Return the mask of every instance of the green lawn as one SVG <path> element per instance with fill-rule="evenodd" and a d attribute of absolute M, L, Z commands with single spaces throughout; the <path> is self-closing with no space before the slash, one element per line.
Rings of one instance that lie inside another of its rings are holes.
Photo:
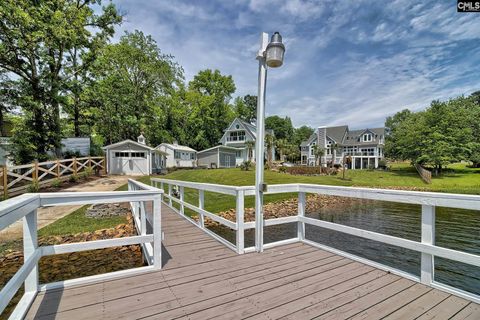
<path fill-rule="evenodd" d="M 330 185 L 374 187 L 391 187 L 412 188 L 427 191 L 476 194 L 480 194 L 480 169 L 471 169 L 462 164 L 451 165 L 441 177 L 434 177 L 431 185 L 423 183 L 413 167 L 404 163 L 399 164 L 393 164 L 390 171 L 352 170 L 346 172 L 346 180 L 342 180 L 340 176 L 297 176 L 269 171 L 265 171 L 265 181 L 269 184 L 298 183 L 306 183 Z M 178 170 L 163 177 L 168 179 L 241 186 L 254 185 L 255 171 L 243 171 L 236 168 L 234 169 L 199 170 Z M 205 197 L 205 207 L 207 211 L 216 212 L 227 210 L 235 206 L 235 197 L 206 192 Z M 198 200 L 198 191 L 185 189 L 185 198 L 188 203 L 197 204 Z M 293 194 L 278 194 L 265 196 L 265 203 L 297 196 Z M 254 207 L 254 197 L 247 197 L 245 201 L 245 207 Z M 149 184 L 149 177 L 143 177 L 137 180 Z M 125 185 L 122 190 L 126 189 Z"/>

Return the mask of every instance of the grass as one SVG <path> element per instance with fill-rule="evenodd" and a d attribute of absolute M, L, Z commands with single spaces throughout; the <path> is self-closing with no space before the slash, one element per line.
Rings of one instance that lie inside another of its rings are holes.
<path fill-rule="evenodd" d="M 85 205 L 66 216 L 40 229 L 38 233 L 39 237 L 46 236 L 51 236 L 73 234 L 84 232 L 92 232 L 101 229 L 109 228 L 117 226 L 118 224 L 127 223 L 127 220 L 125 216 L 108 217 L 100 218 L 90 218 L 85 216 L 85 212 L 90 205 Z"/>
<path fill-rule="evenodd" d="M 442 176 L 433 178 L 432 184 L 428 185 L 422 181 L 414 168 L 406 163 L 394 163 L 389 171 L 373 170 L 347 170 L 345 181 L 339 176 L 298 176 L 269 171 L 265 171 L 265 180 L 268 184 L 301 183 L 347 186 L 356 186 L 367 187 L 416 189 L 426 191 L 473 194 L 480 194 L 480 169 L 467 168 L 465 164 L 456 164 L 449 166 Z M 242 171 L 237 168 L 233 169 L 197 170 L 177 170 L 163 177 L 167 179 L 241 186 L 254 185 L 255 171 Z M 234 208 L 236 199 L 232 196 L 206 192 L 205 197 L 205 209 L 216 213 Z M 196 205 L 198 201 L 198 191 L 185 188 L 185 201 Z M 265 203 L 291 198 L 297 196 L 294 194 L 265 195 Z M 245 197 L 245 207 L 254 207 L 254 197 Z M 150 184 L 150 177 L 142 177 L 137 180 Z M 126 186 L 122 186 L 121 190 L 126 190 Z"/>

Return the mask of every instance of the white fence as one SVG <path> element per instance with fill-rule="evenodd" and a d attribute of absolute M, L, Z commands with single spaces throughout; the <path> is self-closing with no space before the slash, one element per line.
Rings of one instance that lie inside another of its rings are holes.
<path fill-rule="evenodd" d="M 435 281 L 434 274 L 434 257 L 439 257 L 475 266 L 480 267 L 480 256 L 435 245 L 435 207 L 445 207 L 475 210 L 480 210 L 480 196 L 425 192 L 390 190 L 363 188 L 329 186 L 306 184 L 284 184 L 280 185 L 268 185 L 268 191 L 263 194 L 298 193 L 298 210 L 297 215 L 265 220 L 259 225 L 268 226 L 297 222 L 297 237 L 263 245 L 263 227 L 256 231 L 256 239 L 262 239 L 256 247 L 268 248 L 299 241 L 373 266 L 457 295 L 479 303 L 480 296 Z M 255 229 L 255 222 L 244 222 L 244 197 L 256 194 L 253 186 L 239 187 L 152 178 L 152 184 L 162 190 L 167 186 L 169 193 L 164 193 L 165 203 L 203 230 L 239 254 L 255 251 L 255 247 L 244 248 L 244 230 L 249 229 Z M 414 204 L 422 205 L 421 220 L 421 241 L 419 242 L 311 218 L 305 216 L 306 197 L 307 193 Z M 403 271 L 320 244 L 305 238 L 305 224 L 316 226 L 415 251 L 421 253 L 420 269 L 420 277 L 407 273 Z M 230 221 L 205 210 L 205 191 L 236 196 L 236 222 Z M 230 242 L 220 236 L 205 228 L 204 221 L 205 216 L 236 232 L 236 245 Z M 186 202 L 184 188 L 196 189 L 199 193 L 198 206 Z M 198 222 L 186 216 L 183 209 L 188 208 L 199 214 Z M 178 199 L 173 193 L 173 185 L 179 190 Z M 179 211 L 173 207 L 173 202 L 178 203 L 180 207 Z"/>
<path fill-rule="evenodd" d="M 161 191 L 147 186 L 148 190 L 109 192 L 73 192 L 26 194 L 4 201 L 0 203 L 0 231 L 20 219 L 23 219 L 23 230 L 24 264 L 0 291 L 0 315 L 23 283 L 26 291 L 9 319 L 22 319 L 36 296 L 37 292 L 52 288 L 67 287 L 76 284 L 90 283 L 95 281 L 115 278 L 127 275 L 140 273 L 161 268 Z M 152 222 L 153 230 L 151 234 L 146 234 L 146 228 L 141 228 L 138 236 L 45 246 L 38 246 L 37 237 L 37 209 L 42 207 L 107 203 L 117 203 L 119 202 L 130 202 L 145 206 L 145 202 L 150 202 L 153 214 Z M 38 271 L 38 261 L 43 256 L 130 245 L 136 244 L 148 244 L 150 248 L 151 266 L 143 267 L 47 284 L 39 284 Z"/>

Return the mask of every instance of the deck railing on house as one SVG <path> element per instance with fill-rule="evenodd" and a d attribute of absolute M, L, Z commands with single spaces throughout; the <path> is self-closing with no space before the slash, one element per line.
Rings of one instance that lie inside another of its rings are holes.
<path fill-rule="evenodd" d="M 296 215 L 273 219 L 266 219 L 261 223 L 264 227 L 288 223 L 297 223 L 297 235 L 293 238 L 266 244 L 259 244 L 262 248 L 269 248 L 294 242 L 302 242 L 361 262 L 379 268 L 468 299 L 480 303 L 480 296 L 436 281 L 434 275 L 435 266 L 433 257 L 439 257 L 475 266 L 480 267 L 480 256 L 474 254 L 446 248 L 435 245 L 435 207 L 444 207 L 474 210 L 480 210 L 480 196 L 425 192 L 406 191 L 304 184 L 282 184 L 280 185 L 269 185 L 266 194 L 293 193 L 298 193 L 298 210 Z M 163 190 L 166 186 L 169 192 L 162 194 L 166 204 L 216 239 L 240 254 L 255 251 L 255 247 L 244 248 L 244 231 L 248 229 L 255 229 L 255 222 L 244 222 L 244 206 L 245 196 L 253 196 L 255 191 L 253 186 L 240 187 L 189 182 L 165 179 L 152 178 L 152 185 Z M 315 194 L 414 204 L 421 205 L 421 241 L 415 241 L 311 218 L 305 216 L 306 198 L 307 193 Z M 320 244 L 305 238 L 305 224 L 323 228 L 415 251 L 421 253 L 420 270 L 420 276 L 415 275 Z M 236 197 L 236 221 L 231 221 L 205 210 L 205 191 L 223 194 L 231 195 Z M 205 227 L 204 221 L 205 216 L 236 232 L 236 245 L 209 230 Z M 199 193 L 198 205 L 194 205 L 185 201 L 185 188 L 197 189 Z M 198 222 L 185 215 L 185 208 L 189 208 L 199 215 Z M 263 240 L 263 228 L 254 230 Z M 173 187 L 178 188 L 178 197 L 173 192 Z M 179 209 L 174 208 L 173 203 L 178 203 Z"/>
<path fill-rule="evenodd" d="M 161 190 L 147 186 L 146 190 L 110 192 L 70 192 L 26 194 L 4 201 L 0 203 L 0 231 L 20 219 L 23 219 L 23 230 L 24 262 L 22 266 L 0 291 L 0 315 L 21 286 L 25 285 L 25 292 L 20 301 L 11 315 L 9 319 L 22 319 L 33 301 L 38 291 L 55 288 L 87 283 L 129 275 L 136 274 L 161 268 Z M 146 201 L 152 203 L 152 233 L 147 234 L 146 229 L 142 226 L 140 230 L 140 235 L 120 238 L 44 246 L 38 246 L 37 235 L 37 209 L 42 207 L 110 203 L 117 203 L 120 202 L 131 202 L 143 207 Z M 135 244 L 149 244 L 152 265 L 133 269 L 45 284 L 39 284 L 38 265 L 40 258 L 44 256 L 130 245 Z"/>

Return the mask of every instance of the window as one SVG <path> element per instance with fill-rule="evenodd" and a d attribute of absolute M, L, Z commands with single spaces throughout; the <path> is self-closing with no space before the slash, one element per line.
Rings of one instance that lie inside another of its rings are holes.
<path fill-rule="evenodd" d="M 368 142 L 372 141 L 372 134 L 368 133 L 366 134 L 364 134 L 363 137 L 363 142 Z"/>
<path fill-rule="evenodd" d="M 132 158 L 146 158 L 145 153 L 143 152 L 132 152 L 131 155 Z"/>
<path fill-rule="evenodd" d="M 227 136 L 227 141 L 245 141 L 245 131 L 232 131 L 234 132 L 230 132 L 229 136 Z"/>
<path fill-rule="evenodd" d="M 129 156 L 129 152 L 115 152 L 115 157 L 120 158 L 120 157 L 123 158 L 128 158 Z"/>
<path fill-rule="evenodd" d="M 241 128 L 240 127 L 238 123 L 235 127 L 237 129 Z"/>
<path fill-rule="evenodd" d="M 190 158 L 191 160 L 195 160 L 195 153 L 190 153 Z"/>
<path fill-rule="evenodd" d="M 313 147 L 317 144 L 316 143 L 312 143 L 312 146 L 310 148 L 310 155 L 313 156 L 314 156 L 314 152 L 315 148 Z"/>
<path fill-rule="evenodd" d="M 242 150 L 238 150 L 240 151 L 236 151 L 236 158 L 242 158 Z"/>
<path fill-rule="evenodd" d="M 180 159 L 181 157 L 181 153 L 178 151 L 174 151 L 174 158 L 176 159 Z"/>

